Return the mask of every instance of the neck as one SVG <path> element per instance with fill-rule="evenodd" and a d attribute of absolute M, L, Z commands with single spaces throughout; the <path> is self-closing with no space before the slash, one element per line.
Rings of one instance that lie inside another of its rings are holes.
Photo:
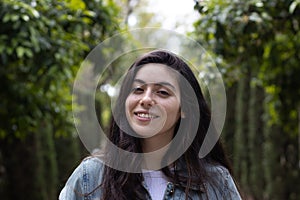
<path fill-rule="evenodd" d="M 152 137 L 142 139 L 142 147 L 145 159 L 144 166 L 145 169 L 152 169 L 157 170 L 155 169 L 160 169 L 161 167 L 162 160 L 169 147 L 171 141 L 173 137 L 173 131 L 172 131 L 164 133 L 160 133 Z"/>
<path fill-rule="evenodd" d="M 173 130 L 171 133 L 171 131 L 167 133 L 160 133 L 149 138 L 146 138 L 142 139 L 142 145 L 143 153 L 148 153 L 159 150 L 165 146 L 170 143 L 173 137 Z"/>

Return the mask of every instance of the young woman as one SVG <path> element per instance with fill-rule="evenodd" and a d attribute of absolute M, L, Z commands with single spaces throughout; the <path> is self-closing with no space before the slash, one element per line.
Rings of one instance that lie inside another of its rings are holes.
<path fill-rule="evenodd" d="M 200 149 L 211 123 L 210 111 L 202 93 L 198 82 L 188 65 L 180 58 L 174 54 L 163 50 L 157 50 L 148 53 L 139 58 L 129 69 L 123 81 L 113 114 L 110 131 L 108 137 L 114 146 L 108 144 L 102 155 L 87 157 L 75 170 L 61 192 L 59 199 L 99 199 L 103 200 L 150 199 L 154 200 L 171 199 L 241 199 L 240 195 L 233 179 L 231 168 L 220 141 L 216 143 L 208 155 L 203 158 L 198 158 Z M 119 170 L 124 165 L 127 170 Z M 122 150 L 129 154 L 121 154 Z"/>

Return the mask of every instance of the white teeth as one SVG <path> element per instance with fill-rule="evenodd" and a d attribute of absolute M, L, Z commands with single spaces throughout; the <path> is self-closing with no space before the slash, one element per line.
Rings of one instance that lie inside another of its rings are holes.
<path fill-rule="evenodd" d="M 152 119 L 156 117 L 154 116 L 149 114 L 143 113 L 138 113 L 137 115 L 140 117 L 144 118 L 148 118 Z"/>

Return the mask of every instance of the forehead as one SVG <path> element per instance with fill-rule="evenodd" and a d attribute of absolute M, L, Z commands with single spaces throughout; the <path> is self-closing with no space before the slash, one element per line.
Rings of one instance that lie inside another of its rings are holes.
<path fill-rule="evenodd" d="M 139 69 L 135 77 L 135 79 L 139 79 L 142 80 L 147 83 L 167 82 L 168 82 L 174 85 L 174 86 L 178 86 L 178 82 L 177 78 L 178 76 L 178 72 L 163 64 L 151 63 L 143 66 Z"/>

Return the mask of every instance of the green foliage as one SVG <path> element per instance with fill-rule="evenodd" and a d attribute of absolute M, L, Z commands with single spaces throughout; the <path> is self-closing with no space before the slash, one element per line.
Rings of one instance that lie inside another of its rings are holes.
<path fill-rule="evenodd" d="M 74 1 L 40 1 L 32 6 L 33 2 L 5 0 L 1 3 L 0 10 L 1 21 L 0 40 L 0 50 L 1 64 L 0 75 L 3 89 L 0 94 L 2 101 L 0 105 L 0 117 L 3 123 L 0 128 L 1 138 L 10 136 L 26 137 L 26 133 L 37 131 L 37 124 L 36 120 L 41 118 L 46 114 L 50 114 L 49 121 L 54 127 L 56 134 L 63 134 L 70 131 L 73 127 L 71 108 L 71 92 L 72 80 L 81 62 L 90 49 L 112 32 L 117 28 L 117 19 L 113 16 L 117 13 L 117 8 L 111 1 L 107 1 L 107 6 L 95 1 L 84 2 L 80 0 Z"/>
<path fill-rule="evenodd" d="M 270 123 L 277 124 L 284 127 L 285 131 L 296 133 L 297 127 L 297 121 L 295 113 L 300 98 L 300 90 L 295 88 L 299 88 L 300 81 L 297 77 L 300 72 L 299 64 L 300 60 L 300 56 L 299 47 L 300 43 L 299 20 L 300 9 L 298 5 L 300 1 L 284 1 L 280 0 L 266 1 L 259 0 L 245 1 L 216 1 L 200 2 L 195 6 L 201 14 L 200 20 L 195 23 L 196 31 L 202 33 L 198 38 L 200 41 L 205 40 L 209 45 L 214 47 L 214 52 L 225 60 L 226 65 L 221 66 L 225 69 L 225 76 L 235 78 L 234 76 L 226 75 L 238 71 L 243 74 L 247 67 L 251 69 L 264 86 L 267 92 L 272 97 L 269 101 L 271 116 Z M 295 123 L 287 123 L 291 119 Z M 277 116 L 281 116 L 280 120 Z"/>
<path fill-rule="evenodd" d="M 119 27 L 119 8 L 110 0 L 104 1 L 64 0 L 41 0 L 37 1 L 25 0 L 2 0 L 0 4 L 0 97 L 0 153 L 1 159 L 0 168 L 4 174 L 0 181 L 1 186 L 0 195 L 2 199 L 21 199 L 25 197 L 29 199 L 56 199 L 58 190 L 61 186 L 61 182 L 69 175 L 71 169 L 78 163 L 80 149 L 73 122 L 72 107 L 72 89 L 74 78 L 81 63 L 92 48 L 107 37 L 113 34 Z M 60 158 L 56 159 L 58 153 Z"/>
<path fill-rule="evenodd" d="M 240 0 L 228 1 L 213 0 L 211 1 L 197 1 L 195 8 L 200 14 L 200 18 L 195 24 L 195 37 L 216 55 L 219 66 L 224 74 L 225 81 L 228 87 L 236 83 L 243 83 L 242 79 L 247 79 L 249 71 L 251 73 L 249 85 L 260 89 L 260 91 L 252 92 L 249 99 L 241 99 L 237 93 L 237 100 L 238 104 L 235 108 L 239 114 L 235 116 L 238 123 L 234 134 L 240 141 L 235 141 L 235 167 L 238 171 L 243 188 L 247 188 L 250 195 L 258 199 L 297 199 L 300 195 L 294 187 L 290 188 L 291 182 L 295 183 L 295 177 L 299 177 L 297 159 L 292 158 L 299 158 L 299 152 L 297 148 L 298 122 L 298 109 L 300 102 L 300 81 L 299 77 L 300 71 L 299 65 L 300 61 L 300 8 L 299 0 L 256 0 L 244 1 Z M 255 158 L 260 159 L 256 162 L 263 162 L 264 174 L 263 180 L 256 184 L 263 186 L 266 182 L 263 191 L 253 186 L 255 178 L 261 176 L 257 169 L 262 169 L 255 162 Z M 250 110 L 248 116 L 243 123 L 240 118 L 246 110 L 239 110 L 244 106 Z M 259 155 L 253 145 L 263 145 L 263 154 Z M 262 102 L 254 107 L 248 104 L 252 105 L 256 97 Z M 240 171 L 243 167 L 245 162 L 250 164 L 244 173 Z M 246 151 L 249 157 L 241 157 L 241 150 Z M 289 178 L 285 177 L 284 171 L 290 171 Z M 260 123 L 263 128 L 258 129 L 257 123 Z M 259 129 L 263 137 L 256 133 Z M 263 110 L 261 113 L 253 109 Z M 256 137 L 261 137 L 261 141 L 257 140 Z M 246 89 L 243 93 L 250 92 Z M 262 119 L 263 123 L 258 119 Z"/>

